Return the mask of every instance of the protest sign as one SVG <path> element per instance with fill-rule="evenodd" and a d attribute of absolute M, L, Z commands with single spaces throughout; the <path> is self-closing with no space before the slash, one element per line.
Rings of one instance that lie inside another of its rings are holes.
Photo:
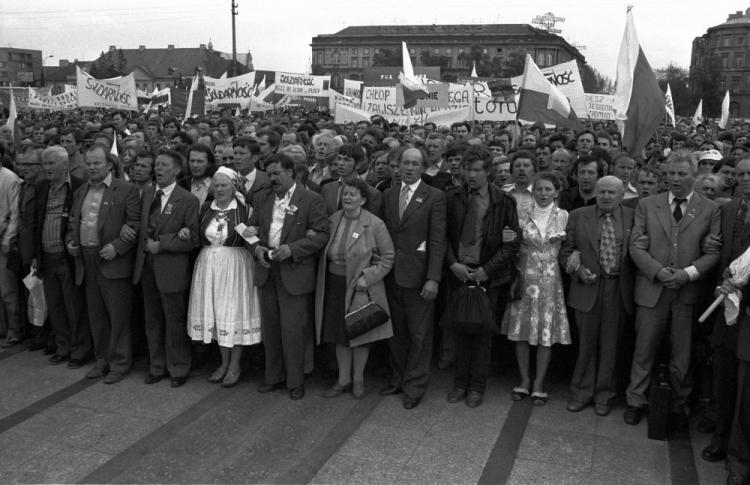
<path fill-rule="evenodd" d="M 585 118 L 588 116 L 586 100 L 582 82 L 576 60 L 570 61 L 546 68 L 540 68 L 543 74 L 549 82 L 557 87 L 565 97 L 569 99 L 571 106 L 579 118 Z M 523 76 L 516 76 L 511 79 L 514 88 L 517 92 L 523 81 Z"/>
<path fill-rule="evenodd" d="M 410 124 L 414 122 L 420 122 L 424 113 L 424 108 L 413 108 L 405 109 L 397 101 L 396 87 L 364 86 L 362 94 L 362 109 L 371 115 L 378 114 L 382 116 L 390 122 L 396 122 L 402 124 Z"/>
<path fill-rule="evenodd" d="M 107 108 L 136 111 L 138 109 L 134 75 L 133 72 L 126 76 L 104 79 L 96 79 L 77 66 L 77 80 L 78 102 L 78 107 L 103 108 Z"/>
<path fill-rule="evenodd" d="M 281 72 L 277 72 L 275 78 L 275 92 L 282 95 L 303 96 L 328 97 L 328 93 L 330 82 L 330 76 L 319 76 L 304 74 Z"/>
<path fill-rule="evenodd" d="M 217 110 L 223 108 L 234 108 L 239 107 L 244 108 L 248 106 L 254 93 L 255 81 L 255 72 L 252 71 L 242 75 L 229 78 L 213 78 L 205 76 L 203 78 L 205 89 L 205 101 L 207 110 Z"/>
<path fill-rule="evenodd" d="M 61 111 L 69 109 L 75 109 L 77 106 L 77 93 L 64 93 L 57 95 L 49 95 L 37 89 L 28 87 L 28 108 L 33 110 L 56 111 Z"/>
<path fill-rule="evenodd" d="M 614 95 L 592 94 L 586 93 L 585 96 L 587 104 L 588 117 L 593 120 L 615 120 L 614 105 Z"/>
<path fill-rule="evenodd" d="M 431 83 L 423 85 L 427 88 L 428 92 L 426 97 L 417 100 L 415 108 L 448 108 L 449 102 L 449 85 L 445 83 Z M 404 106 L 403 90 L 399 88 L 396 91 L 396 104 L 399 106 Z"/>
<path fill-rule="evenodd" d="M 363 78 L 365 86 L 393 86 L 399 83 L 399 76 L 403 69 L 399 67 L 379 67 L 377 68 L 368 68 L 364 69 Z M 429 79 L 436 80 L 440 79 L 440 67 L 414 67 L 414 71 L 415 77 L 419 78 L 424 82 Z"/>
<path fill-rule="evenodd" d="M 360 97 L 351 97 L 341 94 L 331 88 L 329 91 L 329 110 L 333 112 L 338 104 L 340 104 L 351 107 L 358 108 L 361 106 Z"/>
<path fill-rule="evenodd" d="M 343 95 L 347 97 L 356 99 L 360 101 L 361 97 L 362 81 L 354 80 L 344 79 L 344 88 Z"/>
<path fill-rule="evenodd" d="M 338 124 L 342 124 L 351 122 L 370 121 L 370 113 L 360 109 L 342 104 L 336 104 L 334 111 L 334 122 Z"/>

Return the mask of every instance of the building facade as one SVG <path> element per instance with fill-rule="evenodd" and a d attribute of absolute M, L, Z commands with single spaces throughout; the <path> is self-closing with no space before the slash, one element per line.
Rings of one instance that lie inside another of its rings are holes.
<path fill-rule="evenodd" d="M 526 24 L 474 24 L 468 25 L 406 25 L 384 26 L 352 26 L 334 34 L 318 35 L 312 39 L 312 65 L 314 74 L 330 74 L 332 87 L 339 90 L 343 85 L 343 79 L 363 80 L 363 70 L 373 67 L 373 59 L 385 49 L 400 53 L 402 40 L 407 43 L 414 66 L 434 65 L 436 59 L 442 59 L 441 78 L 445 81 L 454 81 L 459 77 L 469 77 L 472 67 L 470 53 L 478 47 L 485 58 L 501 63 L 519 53 L 523 58 L 528 52 L 541 68 L 576 59 L 582 66 L 586 60 L 577 49 L 560 36 L 538 29 Z M 518 75 L 522 72 L 515 72 L 510 75 Z"/>
<path fill-rule="evenodd" d="M 693 39 L 690 70 L 690 88 L 693 95 L 700 96 L 700 84 L 697 80 L 698 73 L 712 65 L 711 69 L 716 71 L 718 82 L 717 96 L 722 97 L 728 89 L 730 93 L 730 116 L 734 118 L 750 118 L 750 8 L 744 12 L 740 11 L 729 15 L 725 23 L 708 28 L 705 34 Z"/>
<path fill-rule="evenodd" d="M 38 50 L 11 48 L 13 47 L 0 47 L 0 86 L 35 86 L 43 84 L 42 73 L 42 51 Z"/>

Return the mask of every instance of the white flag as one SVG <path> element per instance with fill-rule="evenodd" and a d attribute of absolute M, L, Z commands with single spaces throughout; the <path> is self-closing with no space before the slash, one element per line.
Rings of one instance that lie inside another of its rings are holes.
<path fill-rule="evenodd" d="M 187 102 L 186 110 L 184 118 L 186 120 L 191 117 L 191 113 L 193 101 L 193 92 L 197 89 L 198 85 L 198 78 L 197 73 L 193 78 L 190 89 Z"/>
<path fill-rule="evenodd" d="M 697 107 L 693 117 L 692 120 L 692 125 L 695 126 L 702 123 L 703 122 L 702 105 L 702 100 L 701 98 Z"/>
<path fill-rule="evenodd" d="M 730 97 L 728 89 L 722 102 L 721 113 L 721 117 L 718 125 L 721 129 L 725 129 L 727 125 L 729 119 L 729 115 Z"/>
<path fill-rule="evenodd" d="M 670 86 L 671 85 L 667 84 L 666 96 L 665 98 L 666 104 L 665 109 L 666 107 L 666 112 L 672 126 L 676 126 L 674 105 Z"/>
<path fill-rule="evenodd" d="M 473 62 L 473 66 L 471 74 L 471 78 L 477 78 L 478 76 L 476 69 L 476 64 L 474 60 Z"/>
<path fill-rule="evenodd" d="M 6 124 L 10 129 L 11 133 L 11 137 L 15 140 L 15 124 L 17 117 L 17 111 L 15 99 L 12 84 L 10 84 L 10 93 L 9 114 L 8 119 Z"/>

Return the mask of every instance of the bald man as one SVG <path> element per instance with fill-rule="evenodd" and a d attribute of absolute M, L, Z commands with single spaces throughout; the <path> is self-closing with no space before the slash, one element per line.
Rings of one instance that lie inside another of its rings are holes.
<path fill-rule="evenodd" d="M 567 303 L 575 310 L 580 342 L 579 352 L 571 384 L 571 394 L 567 409 L 572 412 L 579 412 L 593 402 L 597 416 L 606 416 L 611 410 L 610 400 L 616 395 L 616 369 L 618 342 L 624 318 L 633 314 L 633 265 L 627 248 L 634 219 L 634 210 L 620 206 L 625 190 L 622 180 L 613 176 L 605 176 L 597 181 L 595 191 L 596 205 L 579 208 L 570 213 L 566 230 L 567 235 L 560 252 L 560 262 L 572 276 Z"/>

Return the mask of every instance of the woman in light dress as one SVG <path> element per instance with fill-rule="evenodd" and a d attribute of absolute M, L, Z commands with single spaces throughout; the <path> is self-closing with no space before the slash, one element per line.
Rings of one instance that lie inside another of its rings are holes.
<path fill-rule="evenodd" d="M 532 402 L 538 406 L 546 404 L 548 396 L 544 389 L 544 381 L 551 356 L 552 345 L 556 343 L 571 344 L 561 272 L 558 261 L 558 254 L 565 232 L 568 216 L 566 211 L 557 207 L 555 201 L 562 185 L 557 175 L 549 172 L 542 172 L 537 175 L 532 186 L 533 204 L 519 219 L 522 237 L 518 266 L 519 273 L 517 282 L 520 298 L 513 301 L 507 306 L 502 325 L 502 333 L 507 334 L 509 340 L 515 341 L 515 351 L 521 377 L 521 384 L 512 390 L 513 400 L 522 400 L 531 393 Z M 532 385 L 530 374 L 530 346 L 536 346 L 536 375 Z"/>
<path fill-rule="evenodd" d="M 193 340 L 208 343 L 217 341 L 221 354 L 221 365 L 208 377 L 211 383 L 222 383 L 222 387 L 232 387 L 238 382 L 240 375 L 240 363 L 243 347 L 260 342 L 260 307 L 257 287 L 253 285 L 253 270 L 251 256 L 243 239 L 234 229 L 238 224 L 248 221 L 250 211 L 237 188 L 241 181 L 239 174 L 230 168 L 220 167 L 213 176 L 211 189 L 214 199 L 203 204 L 200 215 L 202 248 L 195 263 L 188 313 L 188 333 Z"/>

